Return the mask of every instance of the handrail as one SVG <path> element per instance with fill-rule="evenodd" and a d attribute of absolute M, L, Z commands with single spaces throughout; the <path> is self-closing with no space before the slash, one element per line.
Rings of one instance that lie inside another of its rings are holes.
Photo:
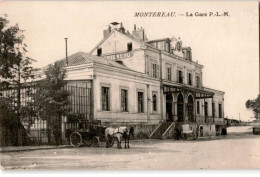
<path fill-rule="evenodd" d="M 158 125 L 150 135 L 149 138 L 151 138 L 157 130 L 161 127 L 162 123 L 159 123 Z"/>
<path fill-rule="evenodd" d="M 176 123 L 172 122 L 171 124 L 162 135 L 163 138 L 167 132 L 168 134 L 169 129 L 173 127 L 172 126 Z"/>

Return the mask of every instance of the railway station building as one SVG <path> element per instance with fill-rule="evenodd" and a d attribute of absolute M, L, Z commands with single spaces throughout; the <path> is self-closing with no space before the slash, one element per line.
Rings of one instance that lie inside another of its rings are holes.
<path fill-rule="evenodd" d="M 112 126 L 134 126 L 136 135 L 145 134 L 149 137 L 153 136 L 161 129 L 164 134 L 159 136 L 167 136 L 174 126 L 178 124 L 188 124 L 191 129 L 199 129 L 199 135 L 203 136 L 220 134 L 225 125 L 224 116 L 224 92 L 203 86 L 203 68 L 204 66 L 193 60 L 191 47 L 183 47 L 181 38 L 175 37 L 152 40 L 148 40 L 144 29 L 134 26 L 132 33 L 128 32 L 121 23 L 119 28 L 115 23 L 103 30 L 103 38 L 89 53 L 79 52 L 71 55 L 64 59 L 57 61 L 64 64 L 67 71 L 66 79 L 68 88 L 73 93 L 70 97 L 72 110 L 71 113 L 82 115 L 83 119 L 88 120 L 101 120 L 103 125 Z M 62 121 L 62 132 L 64 133 L 67 128 L 65 124 L 69 122 L 69 117 L 64 117 Z M 37 130 L 36 124 L 31 128 Z"/>
<path fill-rule="evenodd" d="M 74 56 L 83 57 L 79 60 L 86 62 L 82 64 L 68 65 L 66 68 L 68 72 L 67 80 L 85 80 L 92 83 L 93 91 L 93 112 L 92 119 L 97 120 L 101 120 L 102 124 L 115 126 L 122 125 L 135 125 L 138 132 L 142 131 L 151 134 L 156 128 L 160 124 L 164 123 L 168 127 L 177 123 L 182 123 L 189 124 L 191 127 L 199 125 L 205 136 L 220 133 L 224 125 L 224 92 L 209 88 L 203 86 L 203 65 L 193 61 L 192 56 L 192 51 L 190 47 L 183 47 L 181 39 L 176 37 L 153 40 L 148 40 L 144 29 L 135 27 L 131 34 L 125 29 L 121 23 L 119 28 L 109 26 L 103 32 L 103 39 L 88 53 L 79 52 Z"/>

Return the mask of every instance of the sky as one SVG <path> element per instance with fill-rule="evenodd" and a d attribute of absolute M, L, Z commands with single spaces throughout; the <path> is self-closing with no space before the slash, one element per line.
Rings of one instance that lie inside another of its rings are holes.
<path fill-rule="evenodd" d="M 240 119 L 246 121 L 253 117 L 253 113 L 245 108 L 245 104 L 246 100 L 256 98 L 259 91 L 259 42 L 258 1 L 253 1 L 245 2 L 241 1 L 219 2 L 147 2 L 130 2 L 108 2 L 104 1 L 92 2 L 61 2 L 57 1 L 51 2 L 28 2 L 0 2 L 0 15 L 7 14 L 11 24 L 18 24 L 20 28 L 24 30 L 25 42 L 28 46 L 28 56 L 39 61 L 33 66 L 42 67 L 55 61 L 65 57 L 65 43 L 64 38 L 68 37 L 68 54 L 70 55 L 79 51 L 88 52 L 96 46 L 103 38 L 103 30 L 105 26 L 112 22 L 122 22 L 125 28 L 131 32 L 135 24 L 139 27 L 144 28 L 149 40 L 174 36 L 182 39 L 183 46 L 191 46 L 193 61 L 197 61 L 204 66 L 203 73 L 203 85 L 207 87 L 223 91 L 225 92 L 224 112 L 227 117 L 236 119 Z M 184 16 L 178 15 L 175 17 L 134 17 L 135 12 L 174 12 L 177 14 L 184 14 Z M 195 12 L 203 14 L 228 12 L 229 16 L 223 17 L 208 17 L 195 16 Z M 191 13 L 194 15 L 187 17 L 186 13 Z"/>

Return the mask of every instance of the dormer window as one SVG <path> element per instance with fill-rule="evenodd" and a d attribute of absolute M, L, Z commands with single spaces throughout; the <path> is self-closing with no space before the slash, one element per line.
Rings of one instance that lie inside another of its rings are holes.
<path fill-rule="evenodd" d="M 102 54 L 102 48 L 98 48 L 97 51 L 97 56 L 101 56 Z"/>
<path fill-rule="evenodd" d="M 169 53 L 170 53 L 170 44 L 167 42 L 165 42 L 165 51 Z"/>
<path fill-rule="evenodd" d="M 187 60 L 191 61 L 191 52 L 189 51 L 187 51 Z"/>
<path fill-rule="evenodd" d="M 132 51 L 132 42 L 128 42 L 130 43 L 127 43 L 127 49 L 128 53 L 130 51 Z"/>

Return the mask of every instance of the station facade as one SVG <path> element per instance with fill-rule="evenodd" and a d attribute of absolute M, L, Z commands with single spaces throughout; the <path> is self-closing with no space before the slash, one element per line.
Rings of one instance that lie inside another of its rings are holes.
<path fill-rule="evenodd" d="M 120 24 L 119 28 L 109 26 L 103 31 L 104 37 L 88 54 L 81 52 L 77 53 L 84 56 L 92 61 L 85 64 L 66 67 L 68 72 L 67 80 L 91 80 L 93 84 L 93 120 L 102 120 L 102 123 L 110 125 L 134 125 L 143 127 L 147 127 L 148 131 L 152 131 L 160 122 L 175 122 L 184 123 L 192 125 L 204 125 L 204 131 L 214 134 L 220 131 L 224 123 L 224 92 L 208 88 L 203 86 L 203 65 L 193 61 L 192 56 L 192 51 L 190 47 L 183 47 L 181 39 L 173 37 L 155 40 L 148 40 L 144 29 L 135 27 L 131 34 Z"/>
<path fill-rule="evenodd" d="M 193 61 L 192 54 L 192 49 L 189 47 L 183 47 L 181 39 L 176 37 L 153 40 L 148 40 L 144 29 L 135 27 L 131 34 L 125 30 L 121 22 L 119 29 L 114 24 L 112 29 L 109 25 L 103 32 L 103 38 L 89 53 L 79 52 L 71 55 L 64 59 L 57 61 L 64 65 L 66 70 L 66 76 L 67 88 L 71 93 L 70 98 L 71 115 L 79 115 L 85 120 L 101 120 L 103 125 L 112 126 L 135 126 L 137 133 L 144 133 L 148 135 L 152 134 L 162 123 L 167 123 L 169 127 L 175 124 L 187 124 L 194 129 L 199 126 L 200 136 L 220 134 L 221 130 L 225 126 L 224 115 L 224 92 L 203 86 L 203 65 Z M 38 130 L 46 128 L 46 124 L 37 125 L 41 120 L 37 119 L 35 123 L 32 125 L 31 130 L 40 133 Z M 70 121 L 70 116 L 62 117 L 61 130 L 64 138 L 66 128 L 66 123 Z"/>

